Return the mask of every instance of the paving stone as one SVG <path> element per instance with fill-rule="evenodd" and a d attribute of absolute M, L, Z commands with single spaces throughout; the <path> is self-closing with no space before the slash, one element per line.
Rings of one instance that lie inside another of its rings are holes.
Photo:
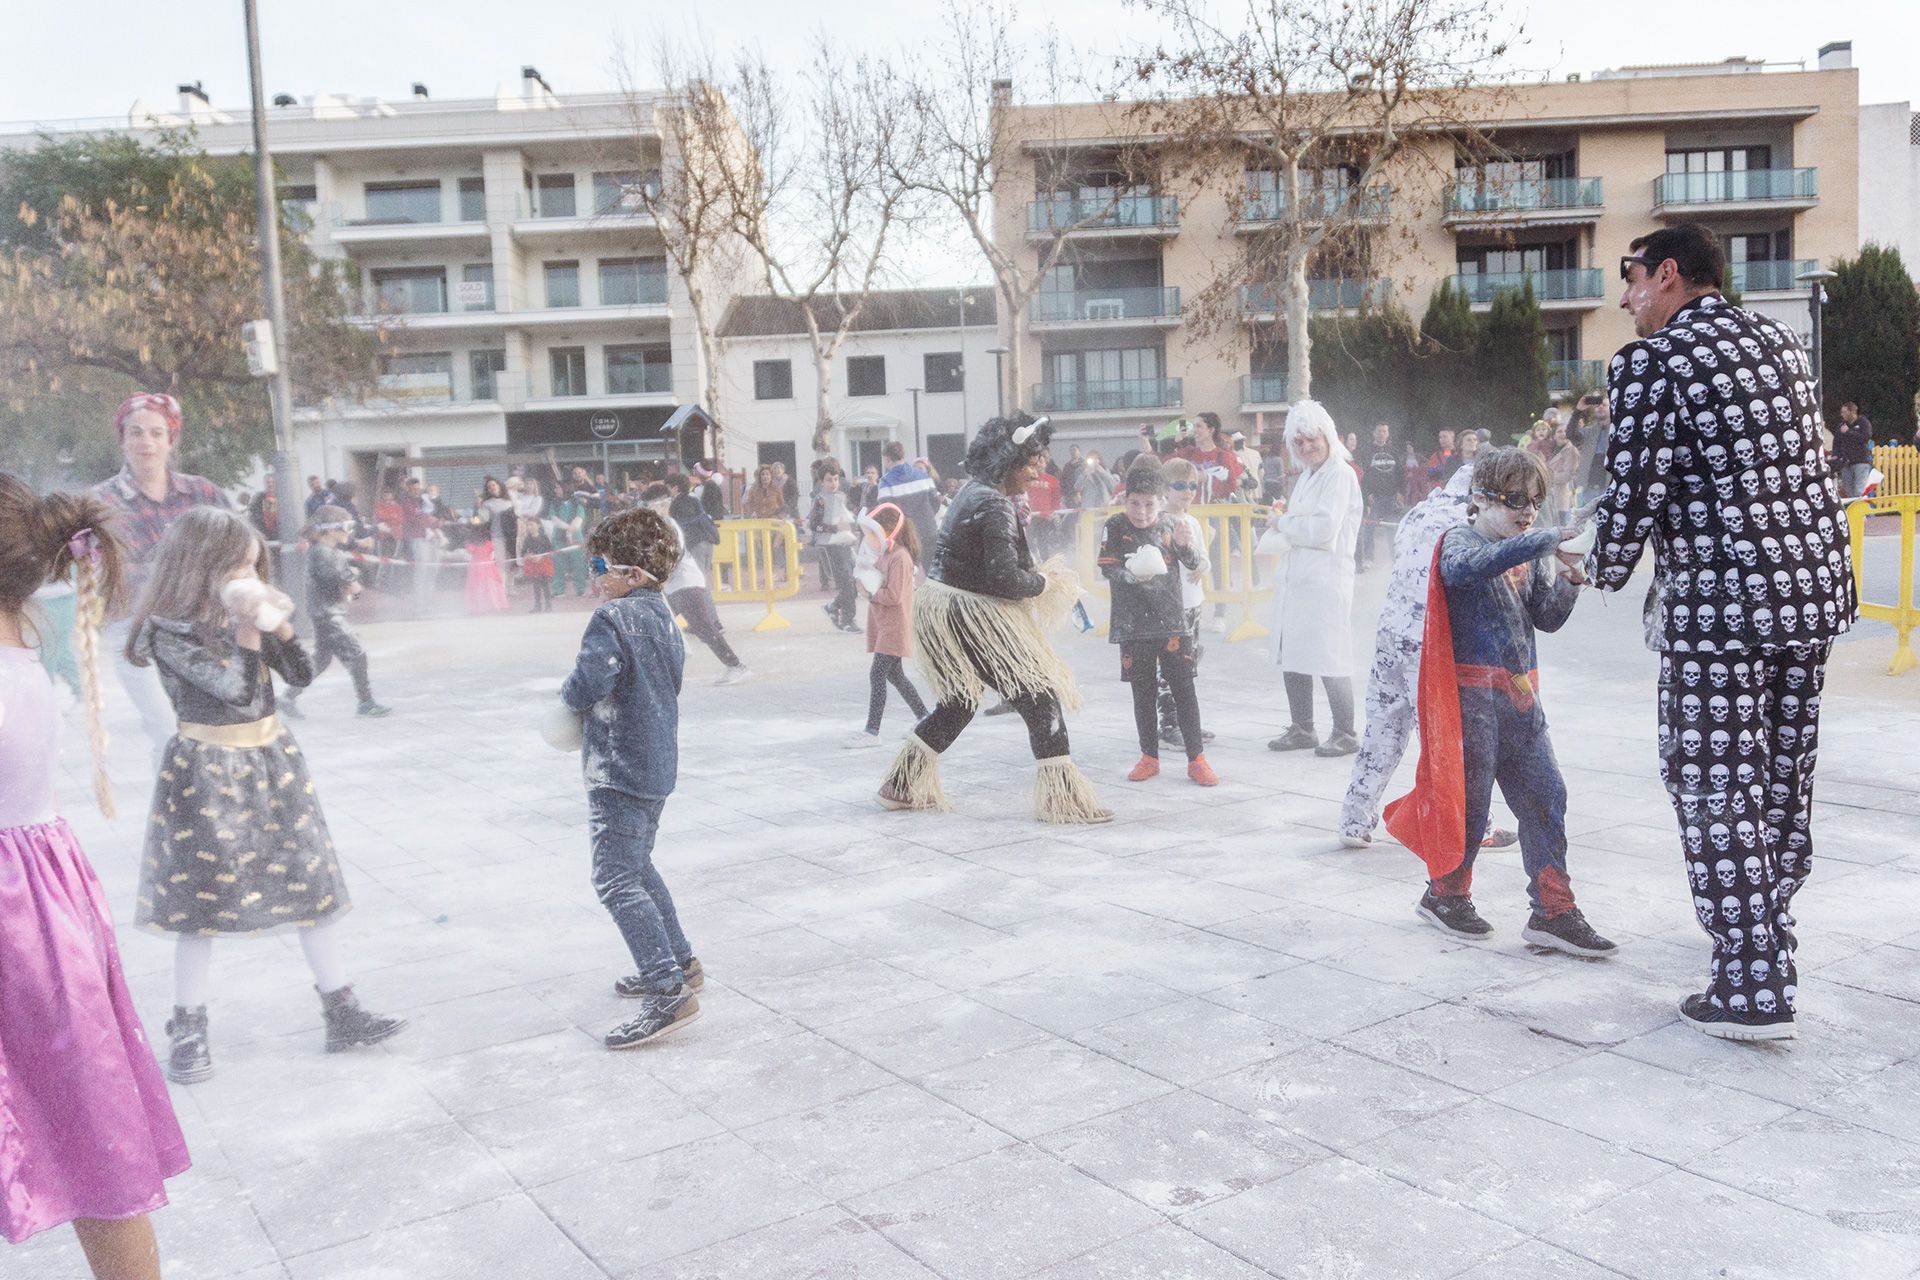
<path fill-rule="evenodd" d="M 1430 1078 L 1333 1045 L 1320 1045 L 1254 1065 L 1197 1086 L 1199 1092 L 1335 1150 L 1346 1151 L 1392 1130 L 1468 1101 L 1472 1094 Z"/>
<path fill-rule="evenodd" d="M 294 1280 L 468 1280 L 476 1274 L 496 1280 L 595 1280 L 605 1273 L 563 1235 L 538 1207 L 524 1195 L 513 1195 L 414 1223 L 372 1237 L 296 1257 L 288 1265 Z"/>
<path fill-rule="evenodd" d="M 929 1073 L 920 1081 L 928 1090 L 1017 1137 L 1027 1138 L 1084 1120 L 1170 1090 L 1169 1084 L 1069 1041 L 1053 1038 L 999 1051 L 960 1065 Z"/>

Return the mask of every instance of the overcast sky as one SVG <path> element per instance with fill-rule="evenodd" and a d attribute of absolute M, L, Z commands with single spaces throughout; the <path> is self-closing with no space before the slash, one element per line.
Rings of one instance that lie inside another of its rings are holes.
<path fill-rule="evenodd" d="M 413 80 L 424 81 L 437 98 L 488 96 L 524 64 L 535 64 L 559 93 L 611 88 L 610 51 L 615 35 L 645 38 L 662 7 L 620 0 L 262 0 L 266 91 L 405 97 Z M 1912 0 L 1742 0 L 1738 3 L 1690 3 L 1671 0 L 1505 0 L 1506 11 L 1527 30 L 1516 64 L 1559 76 L 1625 63 L 1713 60 L 1735 55 L 1811 63 L 1821 43 L 1852 39 L 1863 101 L 1920 100 L 1920 6 Z M 0 122 L 122 115 L 136 98 L 169 105 L 178 82 L 202 80 L 218 106 L 244 106 L 247 90 L 240 0 L 9 0 L 0 47 Z M 710 0 L 697 11 L 715 46 L 759 42 L 775 53 L 802 45 L 813 24 L 823 26 L 850 50 L 887 53 L 923 40 L 942 8 L 938 0 L 809 0 Z M 1154 31 L 1147 16 L 1114 0 L 1054 0 L 1032 7 L 1036 26 L 1049 21 L 1071 42 L 1095 54 Z"/>

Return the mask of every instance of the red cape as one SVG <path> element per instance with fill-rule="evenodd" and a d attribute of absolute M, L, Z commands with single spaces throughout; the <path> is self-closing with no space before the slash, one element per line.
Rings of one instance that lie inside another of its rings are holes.
<path fill-rule="evenodd" d="M 1430 576 L 1417 696 L 1420 749 L 1413 791 L 1386 806 L 1384 815 L 1387 831 L 1424 860 L 1434 881 L 1458 869 L 1465 859 L 1464 757 L 1459 689 L 1447 601 L 1439 569 L 1440 547 L 1436 544 Z"/>

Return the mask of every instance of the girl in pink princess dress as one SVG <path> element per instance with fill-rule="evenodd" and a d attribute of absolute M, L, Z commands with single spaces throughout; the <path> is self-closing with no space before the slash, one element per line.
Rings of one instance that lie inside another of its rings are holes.
<path fill-rule="evenodd" d="M 0 1234 L 13 1243 L 70 1221 L 98 1280 L 158 1280 L 162 1272 L 148 1213 L 167 1204 L 163 1181 L 188 1169 L 189 1157 L 156 1061 L 129 997 L 104 894 L 73 833 L 55 807 L 53 789 L 60 724 L 50 683 L 32 646 L 38 631 L 25 610 L 34 591 L 52 578 L 78 577 L 76 638 L 95 762 L 95 788 L 103 811 L 113 816 L 112 797 L 99 763 L 105 744 L 97 666 L 97 629 L 106 604 L 119 591 L 124 552 L 110 530 L 111 513 L 94 498 L 55 494 L 41 498 L 14 476 L 0 472 L 0 977 Z"/>

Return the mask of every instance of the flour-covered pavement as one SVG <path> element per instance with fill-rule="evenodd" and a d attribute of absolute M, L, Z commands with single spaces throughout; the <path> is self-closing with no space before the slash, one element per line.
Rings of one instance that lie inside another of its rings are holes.
<path fill-rule="evenodd" d="M 716 690 L 712 659 L 695 645 L 683 704 L 682 773 L 658 856 L 709 978 L 701 1021 L 660 1046 L 614 1055 L 597 1038 L 630 1010 L 610 989 L 625 953 L 590 889 L 578 765 L 540 744 L 535 718 L 570 661 L 582 614 L 380 625 L 365 630 L 388 720 L 355 720 L 343 675 L 331 672 L 298 724 L 357 902 L 345 925 L 358 987 L 370 1006 L 407 1012 L 414 1028 L 379 1051 L 323 1056 L 318 1005 L 291 939 L 221 943 L 211 1012 L 215 1078 L 173 1094 L 196 1161 L 156 1220 L 170 1277 L 596 1278 L 1313 1278 L 1908 1277 L 1920 1262 L 1920 798 L 1914 786 L 1920 678 L 1882 675 L 1892 640 L 1878 627 L 1838 650 L 1824 707 L 1814 878 L 1801 896 L 1801 1039 L 1769 1048 L 1712 1042 L 1676 1024 L 1674 1006 L 1706 969 L 1666 801 L 1653 773 L 1652 657 L 1639 647 L 1636 607 L 1589 597 L 1543 650 L 1546 705 L 1571 792 L 1572 878 L 1588 916 L 1623 947 L 1606 963 L 1529 954 L 1517 937 L 1527 909 L 1515 855 L 1484 858 L 1475 896 L 1498 932 L 1491 945 L 1459 946 L 1414 919 L 1420 864 L 1398 845 L 1348 852 L 1331 834 L 1349 763 L 1268 753 L 1285 700 L 1258 647 L 1210 636 L 1200 684 L 1221 788 L 1121 781 L 1137 750 L 1113 650 L 1093 636 L 1065 638 L 1089 701 L 1071 720 L 1075 752 L 1120 816 L 1106 829 L 1042 829 L 1027 816 L 1031 765 L 1017 720 L 978 720 L 946 760 L 954 815 L 885 814 L 870 801 L 887 753 L 842 750 L 864 711 L 866 655 L 804 599 L 785 605 L 792 630 L 750 634 L 755 609 L 725 611 L 755 683 Z M 113 824 L 86 810 L 81 736 L 71 732 L 64 795 L 122 919 L 130 917 L 144 802 L 137 730 L 119 713 L 114 757 L 127 813 Z M 157 1040 L 171 1000 L 168 944 L 123 930 L 138 1005 Z M 84 1274 L 68 1231 L 0 1253 L 7 1280 Z M 1363 614 L 1383 583 L 1362 579 Z"/>

